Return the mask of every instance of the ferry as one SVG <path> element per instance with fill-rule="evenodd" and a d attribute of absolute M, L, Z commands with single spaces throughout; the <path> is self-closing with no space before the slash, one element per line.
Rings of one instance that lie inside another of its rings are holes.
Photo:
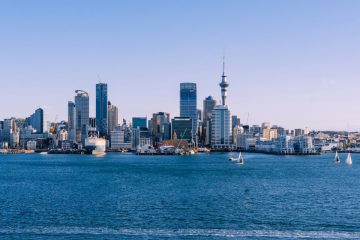
<path fill-rule="evenodd" d="M 88 154 L 97 155 L 101 155 L 105 154 L 106 148 L 106 140 L 103 138 L 99 138 L 97 133 L 91 132 L 89 132 L 88 136 L 85 140 L 85 153 Z"/>

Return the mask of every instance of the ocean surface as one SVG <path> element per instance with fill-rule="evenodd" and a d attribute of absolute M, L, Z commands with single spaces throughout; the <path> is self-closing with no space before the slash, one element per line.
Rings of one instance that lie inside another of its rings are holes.
<path fill-rule="evenodd" d="M 345 164 L 346 154 L 340 154 L 342 160 L 341 164 L 334 164 L 334 154 L 315 156 L 278 156 L 244 153 L 246 164 L 242 166 L 228 161 L 228 153 L 201 154 L 190 156 L 138 156 L 131 154 L 118 154 L 112 153 L 102 157 L 79 155 L 0 155 L 0 239 L 252 239 L 360 239 L 360 155 L 353 155 L 353 165 L 349 166 Z"/>

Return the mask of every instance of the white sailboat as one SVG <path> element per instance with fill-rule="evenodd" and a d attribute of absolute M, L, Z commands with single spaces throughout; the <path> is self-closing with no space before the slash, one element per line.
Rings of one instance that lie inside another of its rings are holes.
<path fill-rule="evenodd" d="M 352 165 L 352 158 L 350 152 L 349 152 L 347 156 L 346 162 L 348 165 Z"/>
<path fill-rule="evenodd" d="M 243 165 L 244 163 L 244 159 L 241 152 L 240 152 L 237 160 L 237 164 Z"/>
<path fill-rule="evenodd" d="M 340 160 L 338 152 L 336 150 L 335 159 L 335 163 L 340 163 Z"/>

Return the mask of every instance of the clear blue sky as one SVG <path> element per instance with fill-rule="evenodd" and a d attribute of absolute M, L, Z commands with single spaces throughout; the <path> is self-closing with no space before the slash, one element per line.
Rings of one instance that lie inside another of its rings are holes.
<path fill-rule="evenodd" d="M 291 128 L 307 126 L 314 129 L 333 129 L 346 130 L 349 123 L 351 130 L 360 130 L 359 92 L 360 94 L 360 1 L 340 0 L 321 0 L 278 1 L 274 0 L 194 1 L 99 1 L 68 1 L 2 0 L 0 4 L 0 118 L 29 116 L 38 106 L 47 108 L 49 120 L 67 119 L 67 100 L 73 100 L 75 89 L 83 89 L 91 94 L 91 114 L 95 115 L 95 84 L 101 79 L 109 84 L 109 95 L 111 102 L 119 107 L 120 118 L 129 119 L 133 116 L 143 116 L 160 111 L 170 112 L 172 116 L 179 114 L 179 82 L 196 82 L 198 86 L 198 106 L 202 108 L 202 100 L 209 94 L 220 100 L 220 83 L 222 55 L 226 53 L 227 72 L 229 83 L 228 102 L 233 114 L 237 114 L 244 123 L 250 112 L 249 124 L 258 124 L 265 121 Z"/>

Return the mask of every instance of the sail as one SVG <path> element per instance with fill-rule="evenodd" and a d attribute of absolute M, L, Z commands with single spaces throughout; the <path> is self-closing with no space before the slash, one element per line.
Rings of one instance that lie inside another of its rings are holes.
<path fill-rule="evenodd" d="M 238 163 L 243 164 L 244 163 L 244 159 L 240 151 L 238 158 Z"/>
<path fill-rule="evenodd" d="M 335 158 L 335 162 L 338 163 L 340 162 L 340 159 L 337 151 L 336 150 Z"/>
<path fill-rule="evenodd" d="M 350 152 L 349 152 L 347 157 L 346 162 L 349 166 L 350 165 L 352 164 L 352 158 Z"/>

